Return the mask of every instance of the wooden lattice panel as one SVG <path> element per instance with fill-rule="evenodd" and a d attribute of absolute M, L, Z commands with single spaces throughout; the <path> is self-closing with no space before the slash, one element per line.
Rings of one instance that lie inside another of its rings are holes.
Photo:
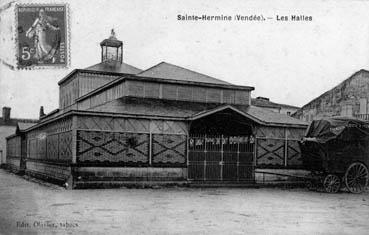
<path fill-rule="evenodd" d="M 27 133 L 27 137 L 28 139 L 32 139 L 36 137 L 38 135 L 39 131 L 38 129 L 34 130 L 33 130 Z"/>
<path fill-rule="evenodd" d="M 38 138 L 37 143 L 37 159 L 46 159 L 46 136 L 42 136 Z"/>
<path fill-rule="evenodd" d="M 300 145 L 299 147 L 298 141 L 296 141 L 290 140 L 289 142 L 288 140 L 287 157 L 287 166 L 300 166 L 302 165 L 301 152 Z"/>
<path fill-rule="evenodd" d="M 72 119 L 70 118 L 62 118 L 64 119 L 60 119 L 53 123 L 48 125 L 43 129 L 48 133 L 58 133 L 71 130 L 72 126 Z"/>
<path fill-rule="evenodd" d="M 150 129 L 151 133 L 163 133 L 164 129 L 164 121 L 160 120 L 152 120 L 150 124 Z"/>
<path fill-rule="evenodd" d="M 186 135 L 164 135 L 154 134 L 152 142 L 153 146 L 153 150 L 152 161 L 153 163 L 172 164 L 182 164 L 186 163 Z"/>
<path fill-rule="evenodd" d="M 272 139 L 258 139 L 257 142 L 257 155 L 256 159 L 257 161 L 257 165 L 266 165 L 279 166 L 283 166 L 284 164 L 284 154 L 285 142 L 284 140 Z"/>
<path fill-rule="evenodd" d="M 187 132 L 187 128 L 185 123 L 183 122 L 165 121 L 164 122 L 164 133 L 182 134 L 186 134 Z"/>
<path fill-rule="evenodd" d="M 149 134 L 125 133 L 117 133 L 94 131 L 78 131 L 77 140 L 77 162 L 116 162 L 147 163 L 149 155 Z"/>
<path fill-rule="evenodd" d="M 126 121 L 126 125 L 127 131 L 132 132 L 147 132 L 148 134 L 150 127 L 150 121 L 148 120 L 142 119 L 138 119 L 128 118 Z"/>
<path fill-rule="evenodd" d="M 296 129 L 291 128 L 288 128 L 287 131 L 287 137 L 288 139 L 299 140 L 304 136 L 306 130 L 304 129 L 300 129 L 294 128 Z"/>
<path fill-rule="evenodd" d="M 150 124 L 150 129 L 152 133 L 165 134 L 186 134 L 187 132 L 187 128 L 185 123 L 183 122 L 174 121 L 156 120 L 152 120 Z"/>
<path fill-rule="evenodd" d="M 56 134 L 48 136 L 47 141 L 47 158 L 50 160 L 54 160 L 58 159 L 58 143 L 59 141 L 58 134 Z"/>
<path fill-rule="evenodd" d="M 123 132 L 126 131 L 126 127 L 125 122 L 126 124 L 126 119 L 122 118 L 114 118 L 114 130 L 117 131 Z"/>
<path fill-rule="evenodd" d="M 16 157 L 20 158 L 21 156 L 21 138 L 20 136 L 16 136 L 7 140 L 7 157 Z"/>
<path fill-rule="evenodd" d="M 59 160 L 62 161 L 68 161 L 68 162 L 72 160 L 72 132 L 67 132 L 59 134 Z"/>
<path fill-rule="evenodd" d="M 88 117 L 79 117 L 78 120 L 78 128 L 80 129 L 99 130 L 114 130 L 114 121 L 112 117 L 102 117 L 94 116 L 90 116 Z"/>
<path fill-rule="evenodd" d="M 77 127 L 78 129 L 97 130 L 107 130 L 122 131 L 126 131 L 125 125 L 126 119 L 124 118 L 101 117 L 95 117 L 91 116 L 85 117 L 81 116 L 83 117 L 78 117 Z"/>
<path fill-rule="evenodd" d="M 285 138 L 285 130 L 284 128 L 274 127 L 258 127 L 256 136 L 258 137 L 267 138 Z"/>
<path fill-rule="evenodd" d="M 59 133 L 71 130 L 72 128 L 72 120 L 69 116 L 68 118 L 63 118 L 55 121 L 51 123 L 37 128 L 27 133 L 27 138 L 29 139 L 38 138 L 40 134 L 52 134 Z"/>
<path fill-rule="evenodd" d="M 35 139 L 29 139 L 28 144 L 28 153 L 29 153 L 27 157 L 30 158 L 37 158 L 37 140 Z"/>
<path fill-rule="evenodd" d="M 53 134 L 40 134 L 36 138 L 28 139 L 28 153 L 27 158 L 31 159 L 46 160 L 50 162 L 72 162 L 72 134 L 71 130 L 66 132 L 59 133 Z"/>

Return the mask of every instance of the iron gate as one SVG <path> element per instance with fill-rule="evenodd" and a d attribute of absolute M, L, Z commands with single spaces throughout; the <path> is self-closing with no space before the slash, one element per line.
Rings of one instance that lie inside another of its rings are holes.
<path fill-rule="evenodd" d="M 254 137 L 250 136 L 198 136 L 190 136 L 189 141 L 188 177 L 189 180 L 206 181 L 254 181 Z"/>

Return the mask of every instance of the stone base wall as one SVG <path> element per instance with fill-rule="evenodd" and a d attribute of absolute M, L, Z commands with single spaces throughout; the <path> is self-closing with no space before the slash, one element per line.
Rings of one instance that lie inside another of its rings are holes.
<path fill-rule="evenodd" d="M 19 158 L 8 157 L 6 161 L 7 163 L 7 168 L 13 172 L 17 172 L 16 173 L 20 171 L 20 163 L 21 159 Z"/>
<path fill-rule="evenodd" d="M 70 177 L 72 175 L 71 168 L 70 166 L 64 165 L 56 165 L 49 163 L 40 162 L 29 160 L 27 160 L 26 165 L 26 173 L 32 175 L 45 177 L 60 181 L 67 181 Z"/>
<path fill-rule="evenodd" d="M 255 180 L 257 184 L 269 184 L 288 183 L 292 183 L 303 182 L 310 172 L 305 170 L 291 169 L 256 169 L 255 172 Z"/>
<path fill-rule="evenodd" d="M 78 167 L 74 169 L 74 177 L 75 181 L 187 181 L 187 168 L 181 168 L 151 167 Z"/>

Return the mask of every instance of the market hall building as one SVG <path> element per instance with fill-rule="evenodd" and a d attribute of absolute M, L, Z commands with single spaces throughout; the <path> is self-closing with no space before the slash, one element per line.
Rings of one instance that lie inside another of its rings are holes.
<path fill-rule="evenodd" d="M 59 82 L 59 108 L 46 115 L 41 115 L 38 124 L 7 138 L 8 156 L 8 164 L 13 170 L 63 183 L 67 182 L 70 188 L 83 187 L 93 184 L 115 184 L 155 182 L 166 183 L 180 182 L 233 183 L 254 183 L 258 176 L 255 169 L 285 170 L 301 168 L 300 150 L 297 141 L 302 137 L 307 126 L 305 122 L 288 116 L 251 105 L 251 94 L 253 87 L 239 86 L 165 62 L 160 63 L 144 71 L 123 62 L 123 43 L 113 35 L 101 42 L 101 63 L 84 69 L 75 69 Z"/>

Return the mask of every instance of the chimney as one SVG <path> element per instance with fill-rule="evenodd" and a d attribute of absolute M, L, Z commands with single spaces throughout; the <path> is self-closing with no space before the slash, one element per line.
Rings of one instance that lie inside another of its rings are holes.
<path fill-rule="evenodd" d="M 39 113 L 39 118 L 41 119 L 44 115 L 45 117 L 44 109 L 43 105 L 42 107 L 41 105 Z"/>
<path fill-rule="evenodd" d="M 2 117 L 4 122 L 6 122 L 10 121 L 10 116 L 11 108 L 9 107 L 3 107 L 2 112 Z"/>

